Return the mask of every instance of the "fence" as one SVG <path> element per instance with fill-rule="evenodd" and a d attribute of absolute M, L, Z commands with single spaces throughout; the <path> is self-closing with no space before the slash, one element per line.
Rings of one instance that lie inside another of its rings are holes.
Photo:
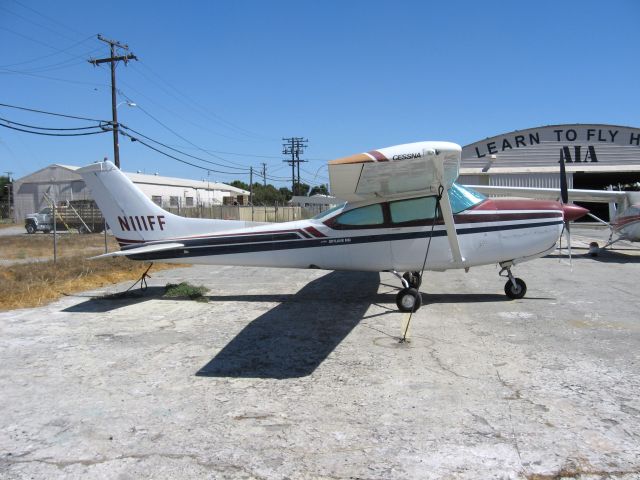
<path fill-rule="evenodd" d="M 220 205 L 206 206 L 200 205 L 192 207 L 173 207 L 165 208 L 165 210 L 180 216 L 191 218 L 201 218 L 263 222 L 285 222 L 309 218 L 321 212 L 321 208 L 309 208 L 286 206 L 240 206 Z"/>
<path fill-rule="evenodd" d="M 13 210 L 8 204 L 4 203 L 0 204 L 0 220 L 4 220 L 8 222 L 13 220 L 12 219 L 12 210 Z"/>

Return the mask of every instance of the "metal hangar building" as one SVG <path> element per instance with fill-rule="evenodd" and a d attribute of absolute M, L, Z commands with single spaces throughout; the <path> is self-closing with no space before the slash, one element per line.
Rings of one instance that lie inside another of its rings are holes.
<path fill-rule="evenodd" d="M 609 186 L 631 186 L 640 182 L 640 128 L 601 124 L 562 124 L 520 130 L 498 135 L 463 147 L 459 182 L 468 185 L 483 185 L 546 188 L 559 188 L 559 163 L 561 158 L 565 160 L 568 188 L 585 189 L 605 189 Z M 606 205 L 587 204 L 590 209 L 599 211 L 601 218 L 608 218 Z"/>

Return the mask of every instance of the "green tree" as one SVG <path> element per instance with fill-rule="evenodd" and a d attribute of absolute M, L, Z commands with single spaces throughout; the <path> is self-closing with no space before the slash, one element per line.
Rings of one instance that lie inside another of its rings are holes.
<path fill-rule="evenodd" d="M 306 196 L 310 190 L 311 187 L 308 184 L 295 182 L 295 189 L 296 195 L 301 196 Z"/>
<path fill-rule="evenodd" d="M 320 185 L 314 186 L 310 191 L 309 195 L 311 196 L 314 195 L 318 194 L 325 195 L 329 195 L 328 185 L 322 184 Z"/>
<path fill-rule="evenodd" d="M 246 183 L 239 180 L 235 180 L 231 182 L 230 181 L 229 185 L 234 187 L 249 191 L 250 189 L 249 184 Z"/>

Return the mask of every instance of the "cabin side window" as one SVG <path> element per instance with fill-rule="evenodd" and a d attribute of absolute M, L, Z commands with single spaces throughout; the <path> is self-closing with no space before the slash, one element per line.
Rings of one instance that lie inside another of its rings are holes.
<path fill-rule="evenodd" d="M 431 196 L 397 201 L 391 202 L 389 205 L 392 224 L 404 224 L 412 222 L 420 222 L 426 220 L 434 219 L 436 204 L 436 196 Z"/>
<path fill-rule="evenodd" d="M 346 212 L 338 216 L 335 220 L 335 225 L 343 227 L 359 227 L 380 225 L 384 224 L 384 216 L 381 204 L 375 204 L 354 209 Z"/>

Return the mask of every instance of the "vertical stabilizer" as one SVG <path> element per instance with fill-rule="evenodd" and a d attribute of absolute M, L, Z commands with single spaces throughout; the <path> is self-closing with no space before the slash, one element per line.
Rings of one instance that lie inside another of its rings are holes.
<path fill-rule="evenodd" d="M 166 211 L 147 198 L 139 188 L 111 162 L 106 161 L 93 164 L 77 170 L 91 191 L 94 198 L 115 237 L 122 243 L 136 243 L 171 239 L 205 234 L 223 230 L 247 227 L 247 222 L 237 221 L 183 218 Z"/>

